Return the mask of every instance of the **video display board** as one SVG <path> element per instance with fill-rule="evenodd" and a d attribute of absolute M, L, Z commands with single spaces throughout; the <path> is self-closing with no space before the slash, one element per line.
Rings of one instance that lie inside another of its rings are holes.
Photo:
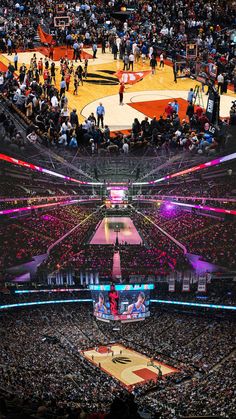
<path fill-rule="evenodd" d="M 112 204 L 117 204 L 122 203 L 128 199 L 127 197 L 128 187 L 123 187 L 119 186 L 119 187 L 114 186 L 112 187 L 107 187 L 108 195 L 109 193 L 108 198 Z"/>
<path fill-rule="evenodd" d="M 150 303 L 150 291 L 155 288 L 153 284 L 118 284 L 114 285 L 90 285 L 92 296 L 94 310 L 94 314 L 97 318 L 107 320 L 134 320 L 143 319 L 150 316 L 150 311 L 149 307 Z"/>

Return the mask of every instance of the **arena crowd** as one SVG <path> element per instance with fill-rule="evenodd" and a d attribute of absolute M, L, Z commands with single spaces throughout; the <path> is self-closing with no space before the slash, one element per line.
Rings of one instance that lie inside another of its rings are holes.
<path fill-rule="evenodd" d="M 229 124 L 236 124 L 236 104 L 229 111 L 229 119 L 220 121 L 220 131 L 211 132 L 205 111 L 191 89 L 186 95 L 187 103 L 184 118 L 180 117 L 178 100 L 172 100 L 158 117 L 136 119 L 126 132 L 113 132 L 96 110 L 83 122 L 79 120 L 79 112 L 70 105 L 68 95 L 80 96 L 80 87 L 90 79 L 90 59 L 95 61 L 98 49 L 104 54 L 109 53 L 127 69 L 135 69 L 138 64 L 152 70 L 152 78 L 167 65 L 173 66 L 173 77 L 186 74 L 186 69 L 177 63 L 186 59 L 186 48 L 190 43 L 198 46 L 198 62 L 188 62 L 193 77 L 217 66 L 214 84 L 220 95 L 225 95 L 229 89 L 236 94 L 235 4 L 225 1 L 214 0 L 148 1 L 136 0 L 124 2 L 133 8 L 125 22 L 114 18 L 114 10 L 122 4 L 112 1 L 83 0 L 79 3 L 70 0 L 60 6 L 56 0 L 38 1 L 2 0 L 0 7 L 0 51 L 10 63 L 0 67 L 0 148 L 25 158 L 35 145 L 42 150 L 72 157 L 76 155 L 136 154 L 169 157 L 179 152 L 186 156 L 212 156 L 227 149 L 226 132 Z M 43 295 L 42 300 L 45 304 L 34 309 L 0 310 L 0 417 L 4 419 L 48 418 L 53 419 L 134 419 L 147 418 L 174 419 L 178 417 L 211 415 L 228 419 L 236 417 L 235 382 L 235 356 L 236 344 L 235 319 L 218 311 L 216 316 L 209 311 L 168 311 L 162 306 L 152 310 L 152 317 L 138 323 L 115 325 L 95 321 L 91 306 L 84 303 L 71 304 L 66 300 L 89 296 L 86 290 Z M 40 212 L 32 212 L 24 217 L 4 218 L 0 228 L 0 305 L 18 302 L 37 302 L 38 294 L 19 296 L 4 286 L 7 268 L 32 261 L 33 256 L 49 254 L 39 269 L 48 273 L 67 269 L 99 271 L 102 278 L 111 277 L 114 251 L 119 248 L 123 279 L 152 276 L 166 279 L 171 272 L 190 271 L 190 265 L 182 248 L 154 227 L 155 222 L 189 251 L 212 263 L 236 270 L 234 237 L 236 228 L 235 221 L 229 218 L 221 219 L 170 209 L 140 207 L 140 211 L 153 222 L 132 210 L 132 219 L 143 241 L 139 245 L 91 246 L 89 242 L 104 214 L 94 207 L 73 205 Z M 116 342 L 177 369 L 176 373 L 138 385 L 128 392 L 119 381 L 85 359 L 83 351 L 92 347 L 107 345 Z M 47 176 L 42 184 L 29 176 L 13 181 L 2 166 L 0 209 L 15 208 L 26 201 L 7 202 L 3 199 L 21 197 L 32 198 L 81 193 L 79 189 L 47 181 Z M 206 179 L 154 187 L 149 191 L 151 196 L 194 193 L 207 198 L 234 197 L 235 179 L 229 172 L 223 175 L 220 182 Z M 181 292 L 181 281 L 176 284 L 177 290 L 171 296 L 167 289 L 168 282 L 163 280 L 157 285 L 170 300 L 198 301 L 202 298 L 214 303 L 235 304 L 235 293 L 224 284 L 216 290 L 213 283 L 209 295 L 198 294 L 195 283 L 187 296 Z M 53 33 L 53 44 L 41 47 L 38 37 L 38 25 L 48 34 Z M 56 27 L 54 19 L 58 17 L 58 6 L 69 19 L 69 26 Z M 19 52 L 29 52 L 31 61 L 27 65 L 19 60 Z M 16 116 L 25 122 L 25 132 L 20 131 Z M 65 304 L 49 305 L 60 295 Z M 65 56 L 56 57 L 58 47 L 65 52 Z M 43 52 L 44 59 L 37 59 L 37 51 Z M 60 239 L 75 228 L 66 238 Z"/>
<path fill-rule="evenodd" d="M 207 126 L 208 120 L 200 103 L 193 104 L 193 95 L 188 95 L 188 105 L 185 119 L 179 120 L 179 105 L 176 100 L 163 109 L 163 116 L 149 120 L 145 118 L 140 122 L 136 117 L 128 135 L 120 133 L 111 136 L 110 127 L 99 128 L 97 115 L 92 113 L 86 121 L 81 124 L 76 111 L 69 106 L 67 95 L 68 89 L 78 94 L 79 86 L 88 75 L 88 60 L 86 56 L 86 47 L 91 47 L 94 53 L 101 46 L 103 54 L 109 51 L 125 63 L 125 59 L 133 55 L 135 62 L 147 62 L 151 59 L 158 60 L 161 56 L 160 65 L 168 58 L 174 62 L 185 58 L 187 44 L 197 43 L 200 63 L 206 67 L 210 64 L 216 64 L 218 71 L 218 87 L 220 93 L 226 93 L 228 85 L 236 87 L 236 55 L 233 26 L 235 22 L 235 12 L 233 7 L 227 3 L 198 1 L 197 3 L 180 2 L 151 2 L 133 1 L 131 5 L 133 9 L 126 21 L 122 22 L 111 16 L 116 3 L 111 1 L 104 8 L 102 2 L 98 3 L 89 0 L 78 5 L 73 2 L 66 3 L 63 10 L 69 18 L 69 26 L 63 28 L 54 26 L 54 19 L 57 15 L 57 7 L 55 1 L 34 7 L 32 0 L 26 4 L 3 2 L 0 32 L 0 49 L 7 54 L 12 61 L 7 71 L 2 73 L 0 87 L 2 94 L 12 102 L 21 114 L 26 116 L 30 125 L 27 142 L 40 143 L 48 147 L 55 147 L 60 154 L 60 149 L 81 150 L 85 147 L 91 154 L 98 153 L 140 152 L 145 146 L 163 154 L 180 151 L 187 151 L 193 153 L 214 154 L 225 145 L 225 140 L 222 136 L 212 135 Z M 39 23 L 48 32 L 53 31 L 55 46 L 66 45 L 71 52 L 71 58 L 61 57 L 60 68 L 56 69 L 53 55 L 54 47 L 50 46 L 44 60 L 37 60 L 36 55 L 33 51 L 30 66 L 22 65 L 18 68 L 18 51 L 38 48 L 36 36 Z M 10 141 L 21 150 L 24 145 L 24 141 L 8 119 L 2 115 L 5 131 L 10 134 Z M 60 72 L 60 82 L 56 81 L 56 72 Z M 222 127 L 227 126 L 228 121 L 221 121 Z M 13 76 L 16 69 L 19 73 L 19 77 Z M 81 61 L 78 66 L 77 58 Z"/>
<path fill-rule="evenodd" d="M 149 417 L 173 418 L 180 415 L 219 415 L 226 418 L 234 416 L 235 403 L 233 391 L 235 368 L 235 331 L 234 324 L 231 320 L 155 310 L 153 317 L 138 324 L 123 324 L 115 332 L 112 325 L 94 321 L 90 306 L 77 304 L 51 308 L 40 308 L 36 310 L 0 313 L 4 327 L 1 331 L 2 338 L 0 342 L 1 362 L 0 388 L 4 388 L 4 403 L 1 403 L 1 410 L 5 405 L 5 413 L 7 418 L 7 408 L 13 402 L 19 418 L 23 414 L 37 412 L 40 417 L 47 417 L 53 414 L 60 418 L 73 413 L 76 418 L 93 418 L 93 411 L 99 419 L 102 414 L 108 413 L 113 403 L 117 403 L 117 398 L 128 401 L 131 396 L 116 379 L 105 374 L 102 370 L 88 362 L 83 356 L 82 351 L 92 346 L 105 345 L 115 341 L 178 369 L 175 374 L 135 387 L 132 392 L 132 399 L 137 412 L 127 418 L 139 418 L 143 409 L 149 410 Z M 215 389 L 219 389 L 216 396 Z M 14 344 L 17 336 L 17 345 Z"/>

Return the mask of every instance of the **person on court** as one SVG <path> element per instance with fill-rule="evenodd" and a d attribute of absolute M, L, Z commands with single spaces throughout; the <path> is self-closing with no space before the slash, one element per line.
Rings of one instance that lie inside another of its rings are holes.
<path fill-rule="evenodd" d="M 122 105 L 123 105 L 123 99 L 125 88 L 125 84 L 122 80 L 122 82 L 120 82 L 119 93 L 119 104 Z"/>
<path fill-rule="evenodd" d="M 160 62 L 159 66 L 160 68 L 164 68 L 164 56 L 162 52 L 160 55 Z"/>
<path fill-rule="evenodd" d="M 99 128 L 100 122 L 101 122 L 102 129 L 104 126 L 104 121 L 105 109 L 101 102 L 97 108 L 96 112 L 97 116 L 97 124 Z"/>
<path fill-rule="evenodd" d="M 95 307 L 94 312 L 97 313 L 107 313 L 107 309 L 104 302 L 104 297 L 102 293 L 99 293 L 99 300 L 95 305 Z"/>
<path fill-rule="evenodd" d="M 138 296 L 137 302 L 129 305 L 128 308 L 127 312 L 123 313 L 124 314 L 137 314 L 144 313 L 146 310 L 144 302 L 145 300 L 145 294 L 142 292 L 140 292 Z"/>
<path fill-rule="evenodd" d="M 154 55 L 153 54 L 150 60 L 150 65 L 153 76 L 156 72 L 157 62 L 157 61 Z"/>
<path fill-rule="evenodd" d="M 78 88 L 79 82 L 78 77 L 76 74 L 74 77 L 74 89 L 73 94 L 76 95 L 78 94 Z"/>

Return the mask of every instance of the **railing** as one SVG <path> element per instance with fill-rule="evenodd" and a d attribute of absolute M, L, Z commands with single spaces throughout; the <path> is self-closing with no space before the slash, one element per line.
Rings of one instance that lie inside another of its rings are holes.
<path fill-rule="evenodd" d="M 48 247 L 47 251 L 47 255 L 49 255 L 52 249 L 65 239 L 68 236 L 72 233 L 80 226 L 83 224 L 90 218 L 95 214 L 99 212 L 104 205 L 102 205 L 95 211 L 89 215 L 83 220 L 69 231 L 61 237 L 55 242 Z"/>
<path fill-rule="evenodd" d="M 0 198 L 0 202 L 21 201 L 31 201 L 29 202 L 44 200 L 51 201 L 49 200 L 54 200 L 59 199 L 57 200 L 64 199 L 68 199 L 80 197 L 82 196 L 77 194 L 75 195 L 67 195 L 51 196 L 33 197 L 18 197 L 4 198 Z M 86 197 L 83 196 L 83 198 L 88 198 L 90 198 L 86 196 Z"/>
<path fill-rule="evenodd" d="M 205 416 L 180 416 L 180 419 L 220 419 L 224 417 L 218 415 L 218 416 L 211 415 L 207 415 Z"/>
<path fill-rule="evenodd" d="M 137 211 L 133 206 L 134 211 L 140 215 L 156 227 L 161 233 L 165 235 L 179 247 L 183 250 L 184 254 L 188 253 L 187 252 L 187 249 L 182 243 L 177 240 L 172 236 L 155 223 L 148 217 L 141 212 Z"/>
<path fill-rule="evenodd" d="M 67 201 L 56 201 L 51 203 L 36 205 L 26 206 L 28 207 L 12 208 L 8 209 L 0 210 L 0 215 L 7 215 L 24 212 L 25 211 L 30 211 L 32 210 L 49 208 L 53 209 L 61 206 L 65 206 L 77 204 L 84 204 L 96 201 L 100 201 L 100 198 L 93 198 L 89 199 L 75 199 Z"/>
<path fill-rule="evenodd" d="M 221 198 L 209 197 L 189 196 L 169 195 L 161 195 L 157 194 L 159 195 L 142 195 L 134 197 L 133 196 L 133 200 L 145 200 L 149 199 L 154 200 L 162 200 L 163 198 L 172 199 L 178 199 L 193 200 L 210 201 L 229 202 L 236 202 L 236 199 L 232 198 Z"/>

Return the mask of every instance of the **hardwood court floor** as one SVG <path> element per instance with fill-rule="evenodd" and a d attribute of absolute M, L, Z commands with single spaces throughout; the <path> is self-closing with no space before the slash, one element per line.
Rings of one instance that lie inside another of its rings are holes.
<path fill-rule="evenodd" d="M 111 351 L 107 352 L 107 347 L 102 347 L 97 350 L 93 349 L 87 350 L 82 352 L 85 358 L 94 364 L 98 366 L 100 362 L 100 367 L 103 371 L 119 380 L 124 386 L 131 390 L 133 386 L 140 384 L 144 384 L 148 381 L 158 379 L 158 371 L 155 367 L 147 365 L 150 359 L 144 355 L 133 350 L 127 348 L 119 344 L 115 344 L 110 346 Z M 163 377 L 170 374 L 177 373 L 179 370 L 155 360 L 154 363 L 156 365 L 161 369 Z M 113 356 L 111 355 L 113 350 Z"/>
<path fill-rule="evenodd" d="M 97 55 L 97 59 L 90 58 L 88 68 L 88 78 L 84 82 L 83 86 L 79 86 L 78 91 L 78 95 L 73 95 L 73 77 L 72 77 L 69 90 L 66 94 L 68 98 L 70 110 L 74 108 L 78 111 L 80 122 L 87 118 L 91 112 L 95 112 L 100 101 L 104 104 L 106 113 L 105 118 L 105 123 L 109 125 L 111 130 L 126 129 L 130 128 L 134 118 L 136 117 L 142 120 L 145 116 L 152 117 L 156 114 L 157 118 L 162 112 L 164 115 L 164 110 L 168 101 L 174 98 L 181 99 L 180 104 L 180 112 L 181 118 L 185 117 L 187 105 L 186 99 L 188 90 L 196 85 L 196 81 L 189 79 L 180 79 L 175 83 L 173 77 L 173 70 L 171 65 L 165 65 L 164 70 L 158 67 L 155 75 L 150 74 L 134 85 L 126 85 L 124 97 L 124 106 L 119 106 L 118 92 L 119 90 L 118 80 L 114 73 L 123 69 L 123 63 L 119 60 L 114 60 L 113 56 L 108 50 L 104 55 L 99 48 Z M 235 94 L 229 89 L 227 95 L 221 95 L 220 117 L 228 117 L 231 105 L 231 101 L 235 99 Z M 31 51 L 27 52 L 19 52 L 19 67 L 22 63 L 29 64 L 34 52 Z M 150 70 L 149 59 L 144 63 L 140 62 L 134 64 L 134 71 L 145 71 Z M 13 55 L 9 56 L 5 54 L 0 54 L 0 64 L 7 65 L 13 61 Z M 59 87 L 61 77 L 59 67 L 59 61 L 56 61 L 56 86 Z M 46 57 L 47 48 L 40 48 L 36 51 L 37 59 Z M 203 101 L 205 107 L 208 97 L 203 93 Z M 86 49 L 86 54 L 91 57 L 92 49 Z M 81 63 L 74 63 L 75 68 Z M 65 55 L 65 50 L 62 49 L 62 55 Z M 155 108 L 155 101 L 159 101 Z M 57 51 L 56 58 L 60 57 Z"/>
<path fill-rule="evenodd" d="M 108 244 L 115 244 L 117 234 L 115 230 L 118 224 L 119 229 L 118 236 L 119 243 L 125 242 L 129 244 L 139 244 L 143 241 L 139 234 L 130 217 L 105 217 L 100 224 L 90 242 L 90 244 L 96 245 L 103 244 L 101 245 Z"/>

